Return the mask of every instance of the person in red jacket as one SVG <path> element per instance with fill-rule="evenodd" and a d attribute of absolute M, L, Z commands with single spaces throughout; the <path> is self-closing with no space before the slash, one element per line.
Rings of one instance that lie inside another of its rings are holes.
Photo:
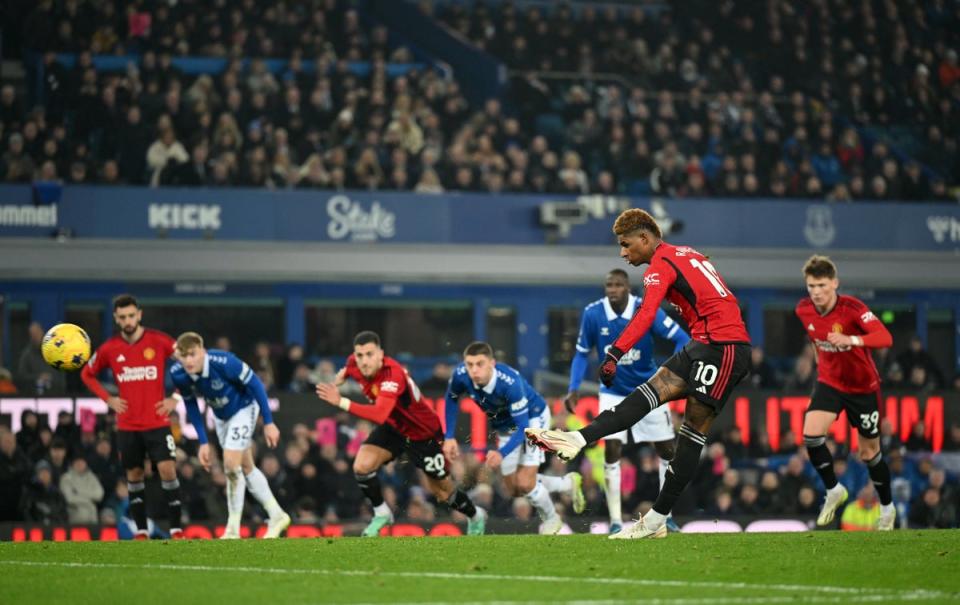
<path fill-rule="evenodd" d="M 805 264 L 803 270 L 808 296 L 797 304 L 796 313 L 815 348 L 817 363 L 817 379 L 804 420 L 803 433 L 808 455 L 827 489 L 825 501 L 817 521 L 820 526 L 831 523 L 839 506 L 848 499 L 847 490 L 837 481 L 833 467 L 833 457 L 826 445 L 826 434 L 841 411 L 846 411 L 848 423 L 859 432 L 859 457 L 866 465 L 881 502 L 881 512 L 877 527 L 881 530 L 893 530 L 896 511 L 892 501 L 890 471 L 881 454 L 879 425 L 880 377 L 869 350 L 891 347 L 892 335 L 863 302 L 854 297 L 838 294 L 839 281 L 836 265 L 827 256 L 813 255 Z"/>
<path fill-rule="evenodd" d="M 374 507 L 374 517 L 361 534 L 366 537 L 378 536 L 382 528 L 394 522 L 393 513 L 383 497 L 378 472 L 382 466 L 404 454 L 427 475 L 429 487 L 435 498 L 468 517 L 468 535 L 483 535 L 487 515 L 483 509 L 475 506 L 467 494 L 456 486 L 450 475 L 450 465 L 442 450 L 444 438 L 439 417 L 423 400 L 419 388 L 401 365 L 395 360 L 385 355 L 378 335 L 371 331 L 362 331 L 354 337 L 354 352 L 348 357 L 345 367 L 339 371 L 334 384 L 317 384 L 316 391 L 318 397 L 327 403 L 378 425 L 361 446 L 354 461 L 354 472 L 361 490 Z M 357 382 L 372 405 L 353 402 L 341 396 L 338 388 L 348 377 Z"/>
<path fill-rule="evenodd" d="M 86 386 L 117 414 L 118 446 L 120 457 L 126 471 L 130 502 L 130 513 L 137 526 L 137 539 L 146 539 L 148 535 L 145 503 L 144 464 L 147 457 L 152 460 L 160 477 L 167 503 L 171 538 L 182 538 L 180 488 L 176 472 L 176 445 L 170 429 L 169 414 L 176 406 L 176 399 L 165 395 L 164 379 L 167 359 L 173 354 L 175 342 L 172 337 L 161 331 L 145 328 L 142 324 L 142 310 L 136 298 L 124 293 L 113 300 L 114 320 L 121 331 L 101 345 L 82 370 L 81 377 Z M 107 368 L 111 370 L 119 391 L 118 396 L 111 396 L 97 379 L 98 375 Z"/>
<path fill-rule="evenodd" d="M 662 538 L 667 535 L 666 520 L 676 501 L 695 474 L 709 429 L 736 386 L 749 372 L 751 357 L 750 341 L 736 298 L 708 257 L 687 246 L 674 246 L 662 240 L 660 228 L 650 214 L 641 209 L 629 209 L 620 214 L 612 228 L 620 246 L 620 256 L 633 266 L 649 263 L 644 279 L 645 292 L 641 306 L 613 344 L 607 348 L 600 366 L 600 380 L 608 387 L 613 383 L 619 361 L 650 329 L 661 303 L 665 300 L 677 307 L 688 326 L 691 339 L 681 350 L 666 361 L 648 381 L 640 385 L 616 407 L 602 412 L 585 428 L 572 432 L 531 428 L 524 430 L 528 439 L 545 450 L 556 452 L 562 460 L 572 460 L 588 444 L 629 427 L 663 404 L 681 398 L 687 399 L 683 424 L 678 431 L 675 455 L 669 465 L 660 493 L 652 508 L 630 528 L 611 535 L 612 539 Z"/>

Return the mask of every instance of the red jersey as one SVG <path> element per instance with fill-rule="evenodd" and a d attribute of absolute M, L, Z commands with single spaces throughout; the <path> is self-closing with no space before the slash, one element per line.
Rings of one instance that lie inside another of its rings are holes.
<path fill-rule="evenodd" d="M 645 290 L 641 307 L 613 345 L 622 351 L 629 351 L 648 331 L 664 298 L 680 309 L 683 318 L 689 326 L 690 337 L 705 344 L 750 344 L 750 339 L 743 321 L 737 300 L 706 256 L 689 247 L 672 245 L 662 242 L 656 248 L 644 277 Z"/>
<path fill-rule="evenodd" d="M 864 303 L 855 297 L 841 295 L 832 309 L 821 315 L 808 297 L 797 303 L 796 314 L 802 323 L 807 334 L 815 346 L 818 369 L 818 381 L 843 392 L 860 394 L 876 392 L 879 388 L 880 378 L 869 348 L 884 348 L 892 345 L 892 338 L 889 332 Z M 849 346 L 839 347 L 830 343 L 826 337 L 831 331 L 851 336 L 861 336 L 864 340 L 864 346 Z"/>
<path fill-rule="evenodd" d="M 166 360 L 174 353 L 175 340 L 164 332 L 145 328 L 141 338 L 132 344 L 117 335 L 104 342 L 85 366 L 81 375 L 84 382 L 100 398 L 105 400 L 110 396 L 97 381 L 97 377 L 105 368 L 110 368 L 119 390 L 119 397 L 127 401 L 127 411 L 117 415 L 117 425 L 120 430 L 141 431 L 169 426 L 169 417 L 157 415 L 155 404 L 166 397 L 164 381 Z"/>
<path fill-rule="evenodd" d="M 382 367 L 372 379 L 368 379 L 362 375 L 356 363 L 354 355 L 350 354 L 346 363 L 346 376 L 353 379 L 360 384 L 367 398 L 375 403 L 371 405 L 352 403 L 350 413 L 378 424 L 387 424 L 412 441 L 423 441 L 441 437 L 441 426 L 439 418 L 432 408 L 422 401 L 420 390 L 406 371 L 399 363 L 388 356 L 384 356 Z"/>

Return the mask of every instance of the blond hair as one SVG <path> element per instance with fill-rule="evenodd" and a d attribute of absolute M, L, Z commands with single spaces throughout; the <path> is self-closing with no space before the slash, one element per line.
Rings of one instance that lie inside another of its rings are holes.
<path fill-rule="evenodd" d="M 186 332 L 180 335 L 179 335 L 176 341 L 176 348 L 179 354 L 186 354 L 191 350 L 198 347 L 202 348 L 204 346 L 204 342 L 202 336 L 195 332 Z"/>

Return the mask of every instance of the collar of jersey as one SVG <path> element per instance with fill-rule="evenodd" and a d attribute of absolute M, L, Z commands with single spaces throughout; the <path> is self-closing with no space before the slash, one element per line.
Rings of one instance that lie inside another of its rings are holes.
<path fill-rule="evenodd" d="M 628 321 L 632 319 L 638 298 L 630 293 L 624 312 L 619 317 L 613 309 L 608 297 L 603 297 L 603 305 L 607 321 L 612 321 L 620 317 Z"/>
<path fill-rule="evenodd" d="M 474 387 L 488 394 L 492 394 L 496 385 L 497 381 L 497 371 L 495 367 L 491 380 L 484 386 L 480 387 L 474 382 Z"/>
<path fill-rule="evenodd" d="M 208 352 L 204 359 L 204 363 L 202 373 L 201 375 L 191 374 L 191 378 L 195 381 L 202 376 L 204 378 L 209 377 L 209 361 L 210 357 Z"/>

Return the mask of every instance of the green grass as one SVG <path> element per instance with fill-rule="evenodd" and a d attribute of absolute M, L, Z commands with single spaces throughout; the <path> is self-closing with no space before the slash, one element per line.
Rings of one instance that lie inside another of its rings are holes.
<path fill-rule="evenodd" d="M 23 605 L 34 603 L 156 605 L 203 603 L 207 605 L 346 603 L 493 603 L 526 602 L 607 605 L 640 601 L 663 605 L 717 605 L 721 604 L 902 602 L 943 603 L 960 601 L 960 531 L 901 531 L 885 533 L 839 533 L 672 535 L 666 540 L 611 541 L 602 536 L 500 536 L 448 538 L 310 539 L 277 540 L 80 543 L 0 543 L 0 603 Z"/>

